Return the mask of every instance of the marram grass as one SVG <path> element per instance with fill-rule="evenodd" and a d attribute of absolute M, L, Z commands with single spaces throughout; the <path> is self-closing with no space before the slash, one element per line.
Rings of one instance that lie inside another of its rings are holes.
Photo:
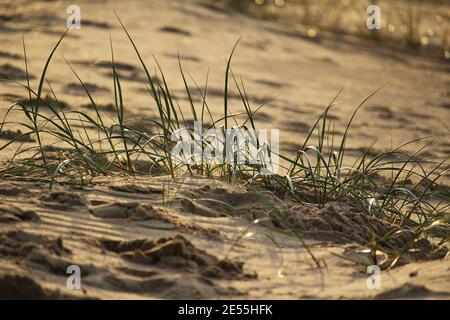
<path fill-rule="evenodd" d="M 24 52 L 27 80 L 25 84 L 17 83 L 28 93 L 29 103 L 17 102 L 9 107 L 0 126 L 0 132 L 10 125 L 20 126 L 23 133 L 0 147 L 0 151 L 9 148 L 16 148 L 11 158 L 0 167 L 0 179 L 23 180 L 38 180 L 47 182 L 50 188 L 56 183 L 85 186 L 98 176 L 167 174 L 173 177 L 181 173 L 189 173 L 221 178 L 248 186 L 255 185 L 269 187 L 300 203 L 314 203 L 321 207 L 330 202 L 350 202 L 366 214 L 376 216 L 415 233 L 410 245 L 422 238 L 430 236 L 435 228 L 443 228 L 447 231 L 439 237 L 441 247 L 449 242 L 449 213 L 450 191 L 438 183 L 445 173 L 448 159 L 443 160 L 428 171 L 429 165 L 417 160 L 417 154 L 409 155 L 402 150 L 404 146 L 418 141 L 411 141 L 393 150 L 371 156 L 372 145 L 350 166 L 345 162 L 347 140 L 353 119 L 364 104 L 375 92 L 368 97 L 355 109 L 341 138 L 335 136 L 333 124 L 328 117 L 337 96 L 312 126 L 301 147 L 294 158 L 279 155 L 288 165 L 282 169 L 283 174 L 268 176 L 260 173 L 264 166 L 253 164 L 209 164 L 203 161 L 200 165 L 174 164 L 171 158 L 173 143 L 170 138 L 174 131 L 188 126 L 177 100 L 171 92 L 161 67 L 155 59 L 159 77 L 152 76 L 130 34 L 118 16 L 119 21 L 133 48 L 147 78 L 147 89 L 157 111 L 158 118 L 151 120 L 156 132 L 148 132 L 128 125 L 125 116 L 125 105 L 120 78 L 115 66 L 113 45 L 111 40 L 111 61 L 107 62 L 111 69 L 114 92 L 113 98 L 115 109 L 113 123 L 97 104 L 83 81 L 68 61 L 71 70 L 80 83 L 93 109 L 93 115 L 77 110 L 67 110 L 59 101 L 50 83 L 46 79 L 46 73 L 54 53 L 67 33 L 63 34 L 52 50 L 44 66 L 37 90 L 30 86 L 26 51 L 24 43 Z M 202 101 L 196 106 L 186 75 L 179 59 L 179 67 L 191 113 L 191 118 L 202 123 L 210 123 L 209 128 L 228 128 L 231 120 L 238 126 L 256 129 L 255 116 L 262 106 L 252 110 L 242 81 L 237 79 L 230 67 L 235 46 L 227 62 L 224 85 L 223 106 L 223 116 L 216 120 L 212 115 L 207 100 L 207 83 L 203 89 L 194 82 Z M 242 101 L 243 111 L 237 114 L 230 113 L 228 106 L 228 88 L 232 82 L 237 89 Z M 10 121 L 11 115 L 17 112 L 22 113 L 27 117 L 25 122 Z M 410 248 L 404 247 L 397 255 L 391 266 L 395 265 L 399 257 Z M 298 232 L 294 230 L 293 234 L 309 250 Z M 35 144 L 23 143 L 25 137 L 32 138 Z M 243 115 L 246 119 L 239 125 L 236 118 Z M 368 245 L 376 251 L 376 240 Z M 50 95 L 43 97 L 45 84 Z M 387 233 L 384 240 L 395 235 Z M 411 230 L 409 226 L 412 220 L 415 227 Z M 316 265 L 320 264 L 311 253 Z"/>

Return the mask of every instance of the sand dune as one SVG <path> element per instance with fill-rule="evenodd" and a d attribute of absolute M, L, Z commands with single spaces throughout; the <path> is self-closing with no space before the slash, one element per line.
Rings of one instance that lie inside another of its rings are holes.
<path fill-rule="evenodd" d="M 184 175 L 174 179 L 165 175 L 152 177 L 98 177 L 88 186 L 81 188 L 58 182 L 50 190 L 47 182 L 11 180 L 0 181 L 0 298 L 86 299 L 259 299 L 450 298 L 449 252 L 444 249 L 426 257 L 413 253 L 405 255 L 393 270 L 382 271 L 381 290 L 369 290 L 366 285 L 368 276 L 364 265 L 370 263 L 366 245 L 374 234 L 380 236 L 397 230 L 395 225 L 364 214 L 351 204 L 331 202 L 323 206 L 296 203 L 287 196 L 258 187 L 252 189 L 211 178 Z M 410 140 L 430 135 L 440 135 L 424 142 L 429 146 L 420 156 L 425 159 L 440 159 L 449 155 L 450 142 L 448 133 L 450 76 L 447 61 L 406 54 L 399 55 L 387 49 L 344 43 L 330 39 L 312 40 L 290 34 L 284 27 L 271 22 L 258 20 L 200 1 L 110 1 L 82 2 L 82 29 L 70 31 L 54 58 L 47 76 L 65 109 L 82 110 L 93 113 L 90 103 L 62 56 L 69 60 L 86 83 L 104 112 L 114 113 L 111 70 L 96 62 L 110 59 L 109 33 L 112 37 L 116 55 L 116 66 L 124 87 L 127 117 L 134 126 L 151 130 L 156 112 L 145 86 L 145 76 L 133 51 L 113 13 L 117 11 L 135 38 L 145 60 L 151 63 L 155 54 L 180 99 L 184 86 L 178 70 L 178 52 L 185 68 L 202 86 L 209 69 L 209 102 L 215 115 L 222 113 L 224 69 L 227 57 L 238 38 L 243 36 L 233 59 L 232 71 L 243 76 L 251 105 L 267 104 L 256 118 L 260 126 L 281 129 L 281 150 L 292 155 L 317 117 L 340 90 L 345 88 L 331 117 L 336 121 L 336 132 L 342 134 L 353 109 L 376 88 L 388 83 L 367 105 L 356 119 L 349 138 L 349 153 L 355 159 L 365 147 L 377 139 L 374 154 Z M 45 60 L 51 47 L 65 29 L 67 1 L 21 1 L 0 1 L 0 77 L 23 81 L 25 72 L 20 34 L 25 36 L 32 85 L 36 86 Z M 1 83 L 0 88 L 1 115 L 10 103 L 27 99 L 27 93 L 11 83 Z M 80 266 L 82 290 L 71 290 L 66 287 L 69 265 Z M 383 249 L 397 251 L 411 240 L 412 235 L 403 233 L 383 244 Z M 20 136 L 19 128 L 11 126 L 0 133 L 2 144 Z M 230 109 L 237 112 L 242 102 L 237 90 L 230 91 Z M 287 233 L 288 226 L 294 225 L 307 244 L 308 251 L 297 237 Z M 1 150 L 0 159 L 4 165 L 15 149 Z M 433 243 L 425 239 L 417 243 L 418 248 L 432 247 Z M 181 110 L 189 111 L 189 101 L 181 100 Z M 405 147 L 412 152 L 419 148 L 419 143 Z M 14 121 L 26 121 L 25 115 L 17 116 Z M 193 99 L 201 102 L 198 93 Z"/>

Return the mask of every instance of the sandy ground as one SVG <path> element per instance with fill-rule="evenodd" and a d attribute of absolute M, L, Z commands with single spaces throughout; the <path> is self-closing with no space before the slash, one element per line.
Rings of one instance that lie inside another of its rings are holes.
<path fill-rule="evenodd" d="M 351 208 L 330 204 L 325 208 L 303 207 L 263 191 L 246 191 L 240 187 L 204 178 L 181 177 L 173 181 L 165 177 L 151 178 L 104 178 L 82 191 L 59 185 L 49 192 L 47 185 L 36 182 L 0 182 L 0 297 L 23 296 L 46 298 L 251 298 L 259 299 L 338 298 L 450 298 L 449 259 L 407 263 L 382 274 L 381 290 L 369 290 L 366 285 L 367 275 L 363 267 L 338 257 L 365 240 L 365 224 L 378 225 L 379 221 L 365 220 Z M 340 89 L 345 88 L 333 113 L 338 132 L 343 132 L 345 123 L 356 106 L 375 89 L 385 84 L 381 92 L 371 99 L 356 120 L 349 139 L 351 149 L 355 152 L 377 140 L 376 150 L 382 151 L 410 140 L 430 135 L 439 135 L 426 141 L 428 148 L 422 154 L 423 158 L 438 161 L 449 154 L 450 79 L 448 62 L 392 52 L 384 49 L 329 40 L 313 41 L 295 35 L 279 26 L 210 6 L 206 1 L 80 1 L 83 28 L 71 31 L 56 53 L 47 77 L 60 98 L 72 108 L 86 111 L 87 100 L 61 55 L 67 58 L 91 87 L 98 102 L 105 104 L 112 102 L 112 81 L 108 70 L 92 65 L 97 61 L 109 59 L 109 33 L 114 41 L 116 62 L 120 63 L 128 114 L 137 124 L 148 125 L 145 119 L 157 112 L 145 88 L 145 81 L 134 52 L 113 15 L 113 10 L 117 11 L 134 37 L 144 59 L 151 64 L 154 54 L 161 64 L 174 91 L 182 97 L 183 83 L 178 71 L 177 52 L 181 55 L 185 68 L 199 83 L 203 83 L 209 70 L 209 101 L 215 115 L 221 114 L 224 70 L 227 57 L 237 39 L 243 36 L 233 61 L 233 71 L 242 75 L 253 106 L 267 102 L 260 115 L 259 126 L 281 129 L 280 148 L 287 152 L 296 151 L 311 124 Z M 66 8 L 72 1 L 0 1 L 0 77 L 24 81 L 21 36 L 26 40 L 30 70 L 35 85 L 51 47 L 65 28 Z M 296 238 L 282 233 L 279 222 L 269 214 L 274 208 L 293 218 L 302 230 L 313 253 L 321 262 L 323 268 L 318 269 L 307 251 Z M 19 87 L 2 83 L 0 89 L 2 112 L 10 103 L 27 96 Z M 66 289 L 66 267 L 71 264 L 80 265 L 82 273 L 82 291 Z M 241 111 L 240 102 L 234 97 L 230 104 L 231 111 Z M 230 206 L 219 205 L 210 199 L 223 201 Z M 2 150 L 1 159 L 7 159 L 10 154 Z M 181 100 L 183 109 L 188 111 L 188 102 Z M 416 152 L 418 143 L 406 148 Z M 364 259 L 363 254 L 352 259 Z"/>
<path fill-rule="evenodd" d="M 441 260 L 419 263 L 409 263 L 382 274 L 380 290 L 368 290 L 366 269 L 332 254 L 345 255 L 345 250 L 356 247 L 351 240 L 357 240 L 360 226 L 355 219 L 344 227 L 338 220 L 352 217 L 350 213 L 330 205 L 320 212 L 313 208 L 304 208 L 278 199 L 269 193 L 247 192 L 241 188 L 218 181 L 189 177 L 172 180 L 165 177 L 150 179 L 106 179 L 85 190 L 56 189 L 50 192 L 40 184 L 2 184 L 0 249 L 1 259 L 0 296 L 4 298 L 18 295 L 45 298 L 58 297 L 109 298 L 235 298 L 268 299 L 361 298 L 449 298 L 449 263 Z M 284 235 L 276 227 L 276 218 L 268 219 L 267 213 L 275 207 L 298 218 L 314 240 L 306 240 L 316 258 L 321 261 L 322 268 L 318 269 L 307 252 L 295 237 Z M 80 266 L 82 277 L 82 291 L 66 289 L 66 267 L 72 264 Z M 233 209 L 217 204 L 213 199 L 227 202 Z M 339 234 L 341 241 L 325 241 Z M 365 260 L 363 254 L 352 259 Z M 256 218 L 262 221 L 258 224 L 251 223 Z"/>

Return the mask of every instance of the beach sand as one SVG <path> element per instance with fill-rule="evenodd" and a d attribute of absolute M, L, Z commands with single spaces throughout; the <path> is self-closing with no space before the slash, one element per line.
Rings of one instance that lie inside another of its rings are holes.
<path fill-rule="evenodd" d="M 0 298 L 179 299 L 392 299 L 401 298 L 423 299 L 450 298 L 450 266 L 448 258 L 409 260 L 388 271 L 381 270 L 381 289 L 367 288 L 366 255 L 361 244 L 369 241 L 371 227 L 384 232 L 394 227 L 355 211 L 350 204 L 329 203 L 323 209 L 313 205 L 301 205 L 262 188 L 252 189 L 211 178 L 183 175 L 173 179 L 168 176 L 146 177 L 100 177 L 84 188 L 57 183 L 50 191 L 48 184 L 40 181 L 0 180 Z M 254 107 L 266 103 L 259 113 L 258 127 L 280 128 L 280 149 L 292 155 L 300 146 L 311 125 L 339 91 L 343 90 L 331 115 L 336 122 L 336 134 L 341 135 L 355 107 L 378 87 L 385 85 L 365 106 L 355 119 L 348 140 L 348 155 L 357 157 L 360 151 L 376 141 L 375 152 L 382 152 L 408 141 L 426 136 L 437 136 L 405 147 L 413 153 L 423 144 L 429 145 L 419 156 L 423 159 L 443 159 L 449 155 L 450 77 L 448 60 L 429 58 L 406 52 L 399 53 L 379 46 L 326 39 L 309 39 L 288 32 L 282 25 L 255 19 L 205 1 L 81 1 L 81 30 L 72 30 L 58 49 L 50 66 L 47 77 L 59 98 L 70 109 L 89 112 L 89 102 L 63 58 L 68 60 L 90 87 L 97 102 L 108 112 L 113 95 L 111 71 L 94 62 L 110 59 L 110 33 L 113 41 L 116 62 L 121 78 L 128 122 L 151 131 L 151 121 L 157 112 L 145 85 L 146 81 L 135 53 L 112 11 L 117 12 L 132 35 L 145 61 L 154 68 L 153 55 L 158 59 L 175 94 L 179 96 L 181 109 L 188 115 L 190 107 L 186 98 L 177 60 L 179 52 L 184 69 L 202 86 L 208 73 L 209 103 L 216 118 L 223 112 L 223 82 L 227 58 L 236 41 L 242 36 L 233 58 L 232 70 L 243 78 L 250 102 Z M 67 1 L 2 1 L 0 7 L 0 77 L 25 81 L 21 35 L 25 38 L 32 86 L 36 87 L 44 64 L 50 50 L 65 29 Z M 0 83 L 1 115 L 13 101 L 27 98 L 27 92 L 15 84 Z M 295 236 L 286 234 L 281 220 L 276 211 L 294 222 L 316 260 Z M 71 290 L 66 286 L 68 265 L 78 265 L 81 270 L 81 290 Z M 237 90 L 230 91 L 229 107 L 234 113 L 242 110 Z M 16 135 L 16 128 L 10 125 L 0 138 L 3 144 Z M 14 147 L 1 150 L 0 159 L 4 163 L 11 157 Z M 26 116 L 17 114 L 14 121 L 24 121 Z M 402 240 L 391 246 L 400 249 Z"/>

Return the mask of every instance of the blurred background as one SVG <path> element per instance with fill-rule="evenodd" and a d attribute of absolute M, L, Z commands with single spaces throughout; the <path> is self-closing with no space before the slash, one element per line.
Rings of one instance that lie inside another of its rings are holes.
<path fill-rule="evenodd" d="M 296 31 L 310 37 L 319 37 L 329 33 L 345 36 L 354 36 L 377 41 L 398 48 L 403 47 L 441 56 L 450 59 L 449 49 L 450 37 L 450 2 L 442 0 L 310 0 L 219 0 L 240 11 L 258 18 L 279 21 L 288 25 Z M 369 5 L 378 5 L 382 10 L 382 29 L 374 31 L 368 30 L 365 23 L 367 17 L 366 10 Z"/>
<path fill-rule="evenodd" d="M 87 85 L 97 103 L 103 106 L 106 113 L 111 112 L 114 92 L 111 72 L 107 66 L 95 63 L 111 59 L 110 36 L 112 40 L 117 70 L 122 82 L 127 121 L 138 128 L 152 131 L 152 121 L 157 111 L 147 88 L 147 80 L 134 51 L 114 14 L 114 9 L 126 25 L 155 79 L 161 78 L 154 58 L 160 63 L 170 87 L 187 121 L 192 119 L 189 102 L 178 64 L 178 54 L 188 79 L 188 85 L 197 108 L 202 108 L 202 93 L 207 85 L 207 101 L 214 117 L 223 115 L 223 97 L 226 62 L 234 45 L 241 38 L 234 55 L 231 69 L 235 77 L 231 79 L 228 108 L 237 115 L 244 107 L 235 83 L 244 85 L 252 110 L 258 110 L 256 117 L 258 128 L 280 128 L 280 149 L 284 154 L 295 154 L 318 117 L 343 88 L 329 117 L 336 140 L 341 137 L 354 110 L 365 98 L 381 87 L 381 91 L 367 101 L 353 122 L 348 139 L 348 157 L 355 158 L 374 143 L 373 155 L 407 143 L 404 147 L 408 152 L 414 152 L 425 146 L 418 156 L 433 163 L 447 158 L 450 153 L 450 76 L 449 51 L 450 3 L 446 1 L 394 0 L 385 1 L 349 0 L 135 0 L 128 1 L 110 0 L 79 1 L 49 0 L 0 0 L 0 78 L 22 82 L 26 80 L 22 36 L 25 40 L 31 84 L 36 89 L 43 66 L 52 48 L 66 28 L 70 5 L 79 5 L 81 16 L 80 29 L 71 30 L 55 54 L 47 72 L 44 93 L 51 96 L 50 84 L 61 102 L 68 108 L 90 112 L 89 100 L 64 59 L 68 61 Z M 0 87 L 0 105 L 3 113 L 12 102 L 27 99 L 27 93 L 17 84 L 1 82 Z M 368 4 L 378 4 L 381 9 L 381 30 L 368 30 L 366 25 Z M 0 138 L 7 139 L 17 133 L 12 129 Z"/>

